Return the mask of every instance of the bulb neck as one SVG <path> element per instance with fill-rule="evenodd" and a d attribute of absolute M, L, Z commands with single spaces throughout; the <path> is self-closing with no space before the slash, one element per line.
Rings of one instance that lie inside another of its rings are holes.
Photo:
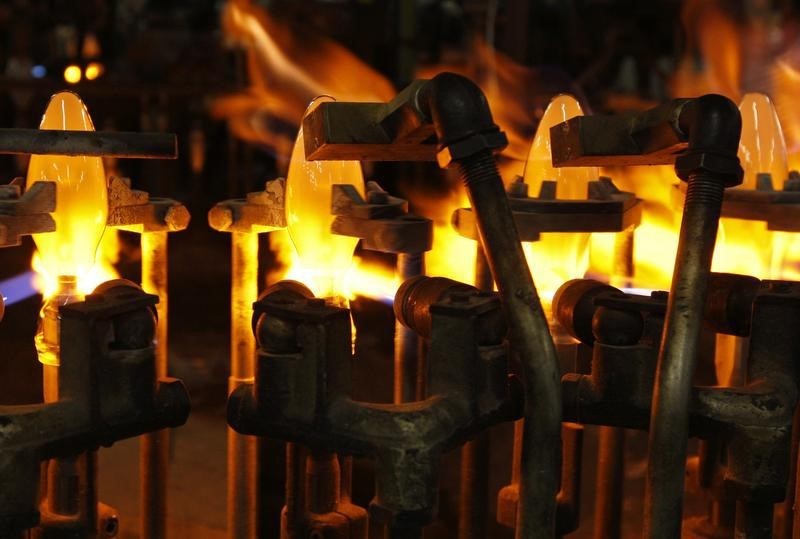
<path fill-rule="evenodd" d="M 77 288 L 77 280 L 75 276 L 59 276 L 57 292 L 45 301 L 41 312 L 39 329 L 35 338 L 39 361 L 45 365 L 56 366 L 60 365 L 60 317 L 59 310 L 61 306 L 76 302 L 83 299 Z"/>

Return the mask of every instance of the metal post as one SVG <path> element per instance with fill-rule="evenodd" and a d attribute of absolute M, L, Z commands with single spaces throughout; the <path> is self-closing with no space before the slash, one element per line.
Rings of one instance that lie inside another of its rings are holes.
<path fill-rule="evenodd" d="M 141 538 L 146 539 L 161 539 L 167 537 L 167 482 L 169 462 L 169 430 L 164 429 L 140 436 L 140 460 Z M 142 269 L 141 273 L 142 287 L 146 292 L 159 296 L 159 302 L 156 306 L 158 317 L 155 342 L 156 374 L 157 378 L 168 376 L 168 233 L 164 231 L 141 233 Z"/>
<path fill-rule="evenodd" d="M 599 447 L 595 505 L 594 539 L 618 539 L 621 535 L 621 515 L 624 477 L 624 465 L 625 433 L 624 429 L 615 427 L 602 426 L 598 428 L 599 436 Z"/>
<path fill-rule="evenodd" d="M 394 376 L 394 393 L 393 397 L 394 403 L 409 402 L 415 400 L 417 384 L 415 378 L 424 376 L 424 372 L 417 372 L 416 377 L 412 376 L 414 370 L 417 363 L 419 344 L 419 340 L 416 332 L 403 326 L 400 322 L 396 322 L 395 327 Z M 405 254 L 401 252 L 397 257 L 397 270 L 401 281 L 424 274 L 424 253 Z"/>
<path fill-rule="evenodd" d="M 475 439 L 464 444 L 461 451 L 458 535 L 459 539 L 476 539 L 486 537 L 486 508 L 488 504 L 488 472 L 490 452 L 490 440 L 488 431 L 484 431 L 477 435 Z M 489 291 L 493 290 L 493 279 L 482 246 L 478 242 L 476 250 L 475 286 L 482 290 Z"/>
<path fill-rule="evenodd" d="M 231 329 L 231 357 L 229 387 L 230 392 L 244 381 L 251 379 L 254 375 L 255 343 L 251 327 L 252 303 L 258 296 L 258 235 L 254 233 L 233 232 L 231 236 L 232 248 Z M 227 444 L 228 460 L 228 513 L 227 532 L 230 539 L 248 539 L 256 537 L 257 491 L 257 437 L 241 435 L 229 428 Z"/>

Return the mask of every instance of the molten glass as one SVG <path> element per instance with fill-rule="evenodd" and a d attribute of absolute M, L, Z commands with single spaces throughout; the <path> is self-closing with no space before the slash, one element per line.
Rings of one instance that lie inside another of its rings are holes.
<path fill-rule="evenodd" d="M 556 198 L 568 200 L 584 199 L 588 198 L 588 183 L 599 178 L 599 170 L 595 167 L 579 167 L 553 168 L 551 157 L 550 128 L 559 123 L 583 114 L 580 104 L 572 95 L 559 95 L 552 100 L 545 112 L 536 132 L 525 167 L 524 180 L 529 186 L 529 192 L 536 197 L 544 181 L 556 181 Z M 583 277 L 589 265 L 589 234 L 571 233 L 543 233 L 540 240 L 526 245 L 526 255 L 537 287 L 547 304 L 559 286 L 569 279 Z"/>
<path fill-rule="evenodd" d="M 748 93 L 743 97 L 739 107 L 742 117 L 742 130 L 738 154 L 745 173 L 742 188 L 755 189 L 757 175 L 763 173 L 769 173 L 772 178 L 773 186 L 777 189 L 781 188 L 788 175 L 787 152 L 782 129 L 777 113 L 770 99 L 767 95 L 759 93 Z"/>
<path fill-rule="evenodd" d="M 359 239 L 332 234 L 331 228 L 334 218 L 331 212 L 333 184 L 352 184 L 364 196 L 364 182 L 360 163 L 356 161 L 307 161 L 305 156 L 303 132 L 301 126 L 293 150 L 287 176 L 286 200 L 287 228 L 302 267 L 303 282 L 309 286 L 318 297 L 344 297 L 346 293 L 344 278 L 352 262 L 352 256 Z M 307 113 L 314 109 L 319 103 L 333 99 L 321 96 L 308 105 Z"/>
<path fill-rule="evenodd" d="M 30 160 L 27 179 L 27 188 L 39 181 L 52 181 L 56 183 L 56 210 L 53 215 L 57 231 L 33 235 L 38 253 L 39 269 L 46 279 L 45 296 L 48 300 L 42 310 L 42 323 L 37 338 L 40 361 L 49 364 L 58 364 L 58 306 L 77 300 L 82 292 L 90 290 L 96 283 L 91 281 L 96 252 L 106 225 L 108 209 L 106 182 L 102 161 L 100 157 L 33 155 Z M 75 93 L 61 92 L 51 98 L 40 125 L 40 129 L 83 130 L 94 130 L 93 124 L 83 103 Z"/>

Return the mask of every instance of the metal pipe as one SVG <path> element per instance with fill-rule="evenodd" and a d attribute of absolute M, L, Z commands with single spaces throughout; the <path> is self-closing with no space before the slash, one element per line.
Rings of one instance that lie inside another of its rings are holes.
<path fill-rule="evenodd" d="M 165 429 L 143 435 L 140 439 L 140 456 L 141 538 L 146 539 L 159 539 L 167 537 L 167 482 L 169 462 L 169 430 Z M 155 346 L 156 374 L 157 378 L 166 377 L 168 372 L 168 234 L 165 230 L 141 234 L 142 272 L 142 288 L 147 292 L 159 296 L 159 302 L 156 306 L 158 318 L 156 330 Z"/>
<path fill-rule="evenodd" d="M 416 378 L 423 376 L 424 372 L 418 372 L 413 376 L 416 369 L 419 347 L 419 340 L 416 332 L 404 326 L 399 322 L 395 323 L 394 377 L 394 391 L 393 400 L 395 404 L 400 403 L 414 401 L 416 397 Z M 424 273 L 424 253 L 414 253 L 410 254 L 400 253 L 397 257 L 397 271 L 401 282 Z"/>
<path fill-rule="evenodd" d="M 49 130 L 14 128 L 0 128 L 0 154 L 74 155 L 126 158 L 161 159 L 177 159 L 177 135 L 164 133 L 114 132 Z"/>
<path fill-rule="evenodd" d="M 285 500 L 286 504 L 282 518 L 281 533 L 281 539 L 292 539 L 299 537 L 300 531 L 298 524 L 305 512 L 305 492 L 304 488 L 305 474 L 305 449 L 297 444 L 289 442 L 286 446 L 286 469 Z"/>
<path fill-rule="evenodd" d="M 736 517 L 735 532 L 734 536 L 738 539 L 772 539 L 773 513 L 774 505 L 769 503 L 747 502 L 738 501 L 736 508 Z"/>
<path fill-rule="evenodd" d="M 623 494 L 624 472 L 625 429 L 614 427 L 602 426 L 598 428 L 599 438 L 599 449 L 596 488 L 594 530 L 593 539 L 618 539 L 621 535 L 621 516 Z"/>
<path fill-rule="evenodd" d="M 689 150 L 676 161 L 676 170 L 681 178 L 688 181 L 674 272 L 667 308 L 651 409 L 643 537 L 671 539 L 680 536 L 689 421 L 688 409 L 710 271 L 725 185 L 741 182 L 741 169 L 736 154 L 741 126 L 741 119 L 738 109 L 730 100 L 721 96 L 708 95 L 686 103 L 679 115 L 680 128 L 689 134 Z M 708 170 L 709 161 L 715 169 Z"/>
<path fill-rule="evenodd" d="M 252 303 L 258 295 L 258 235 L 254 233 L 233 232 L 231 236 L 232 248 L 231 333 L 231 356 L 229 386 L 229 393 L 243 382 L 253 378 L 254 374 L 255 343 L 251 327 Z M 227 440 L 228 467 L 227 501 L 228 505 L 227 534 L 232 539 L 256 538 L 257 498 L 257 437 L 241 435 L 229 428 Z"/>
<path fill-rule="evenodd" d="M 487 150 L 457 162 L 459 173 L 467 187 L 490 268 L 500 291 L 510 328 L 511 343 L 521 361 L 525 386 L 525 407 L 521 467 L 520 499 L 517 514 L 516 537 L 547 537 L 553 535 L 555 527 L 555 514 L 561 444 L 561 403 L 558 360 L 543 310 L 524 256 L 506 194 L 492 153 Z"/>

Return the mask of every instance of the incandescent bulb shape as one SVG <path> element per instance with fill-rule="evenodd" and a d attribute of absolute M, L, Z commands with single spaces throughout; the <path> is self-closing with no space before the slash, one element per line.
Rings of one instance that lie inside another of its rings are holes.
<path fill-rule="evenodd" d="M 528 185 L 531 196 L 538 196 L 543 181 L 556 181 L 556 199 L 580 200 L 588 198 L 588 183 L 599 178 L 599 169 L 595 167 L 574 167 L 556 168 L 552 167 L 550 128 L 573 117 L 584 114 L 577 99 L 570 95 L 562 94 L 552 99 L 545 112 L 535 134 L 524 170 L 524 180 Z M 589 265 L 589 233 L 541 233 L 539 241 L 525 244 L 524 250 L 537 287 L 540 291 L 548 317 L 550 312 L 549 304 L 555 291 L 565 282 L 570 279 L 583 277 Z"/>
<path fill-rule="evenodd" d="M 552 166 L 550 131 L 552 127 L 574 117 L 584 115 L 583 111 L 577 99 L 569 94 L 560 94 L 552 99 L 544 113 L 535 135 L 529 152 L 524 171 L 524 181 L 528 184 L 530 193 L 534 196 L 538 196 L 542 182 L 546 180 L 557 181 L 556 198 L 561 199 L 579 200 L 588 198 L 588 183 L 598 179 L 600 170 L 596 167 L 570 167 L 556 168 Z"/>
<path fill-rule="evenodd" d="M 31 155 L 27 177 L 27 188 L 39 181 L 54 181 L 56 185 L 56 210 L 53 214 L 56 226 L 55 232 L 37 234 L 33 236 L 48 281 L 52 282 L 61 277 L 70 277 L 77 280 L 89 274 L 94 264 L 96 251 L 103 234 L 107 220 L 108 206 L 106 180 L 101 157 L 79 156 Z M 94 131 L 94 126 L 86 108 L 80 98 L 72 92 L 61 92 L 52 96 L 41 121 L 40 129 L 76 130 Z"/>
<path fill-rule="evenodd" d="M 773 104 L 767 95 L 759 93 L 748 93 L 743 97 L 739 106 L 742 118 L 742 127 L 738 155 L 744 170 L 744 180 L 741 187 L 745 189 L 756 189 L 756 179 L 758 174 L 763 173 L 771 174 L 773 185 L 776 189 L 781 189 L 788 176 L 787 149 L 779 119 Z"/>
<path fill-rule="evenodd" d="M 334 219 L 331 210 L 333 184 L 352 184 L 364 196 L 364 181 L 360 163 L 356 161 L 306 161 L 305 154 L 303 131 L 301 126 L 292 153 L 287 175 L 286 199 L 287 227 L 289 235 L 310 282 L 306 282 L 319 297 L 344 297 L 344 275 L 351 265 L 353 252 L 359 239 L 332 234 L 330 229 Z M 334 100 L 328 97 L 319 97 L 312 102 L 306 110 L 306 115 L 320 103 Z"/>

